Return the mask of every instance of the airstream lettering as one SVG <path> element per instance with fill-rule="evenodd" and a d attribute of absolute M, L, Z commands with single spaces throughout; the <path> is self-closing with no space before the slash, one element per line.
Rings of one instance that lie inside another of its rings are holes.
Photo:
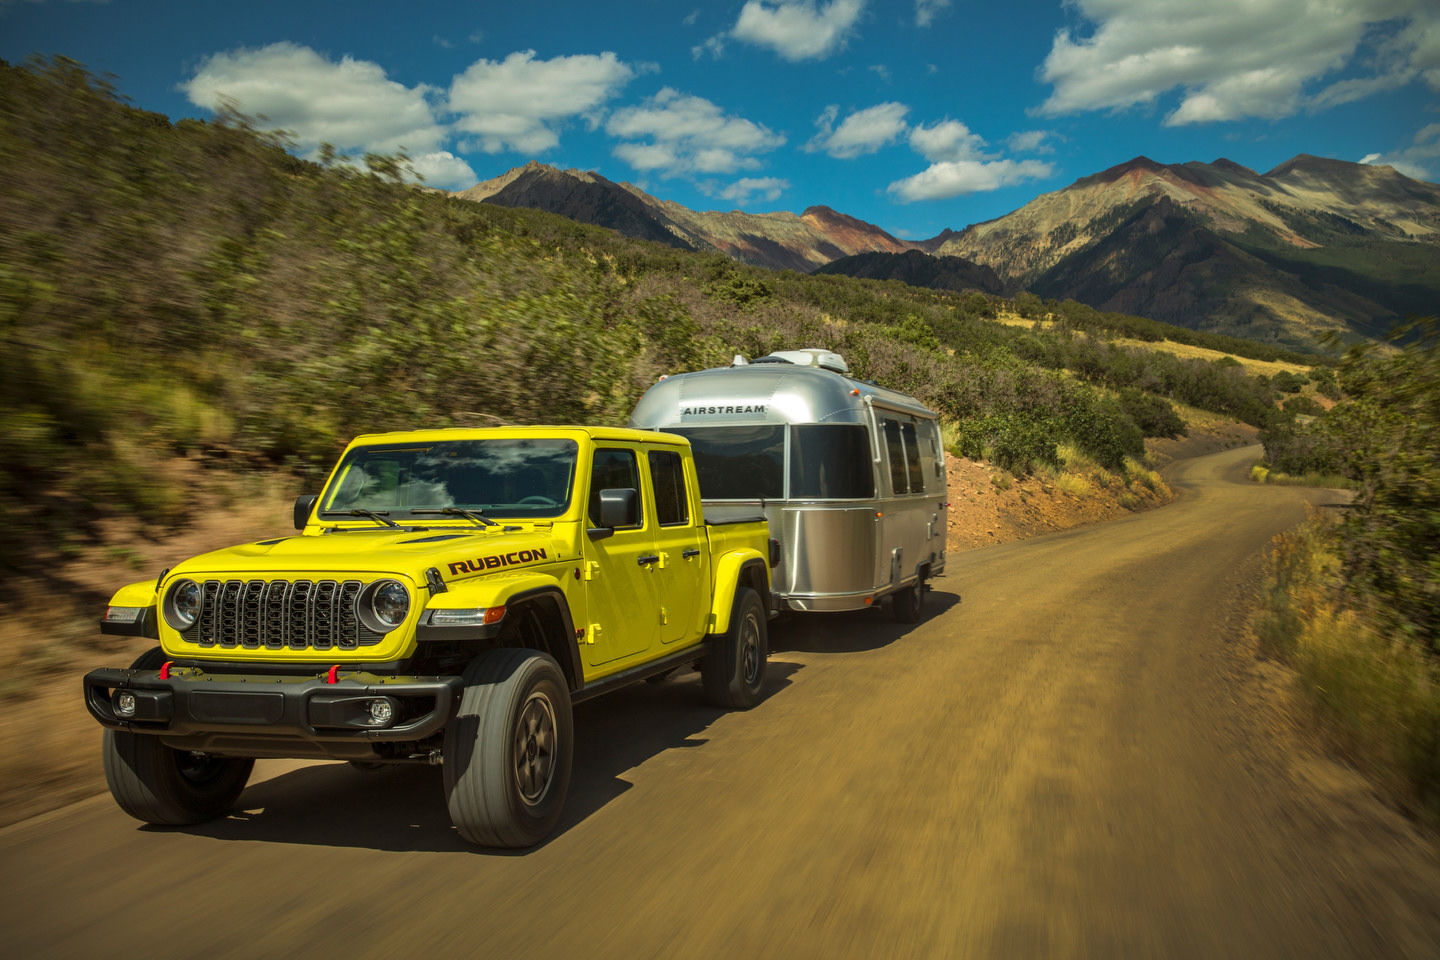
<path fill-rule="evenodd" d="M 776 608 L 803 611 L 860 610 L 889 596 L 897 620 L 918 621 L 927 580 L 944 571 L 947 497 L 943 448 L 936 414 L 910 396 L 851 378 L 843 358 L 829 351 L 812 349 L 775 353 L 752 362 L 666 377 L 644 394 L 630 419 L 630 426 L 679 434 L 691 440 L 707 520 L 764 513 L 781 545 L 781 561 L 773 572 L 772 595 Z"/>

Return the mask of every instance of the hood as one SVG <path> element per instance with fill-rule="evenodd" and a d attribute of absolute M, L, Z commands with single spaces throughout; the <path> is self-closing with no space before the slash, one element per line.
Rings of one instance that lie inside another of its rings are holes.
<path fill-rule="evenodd" d="M 563 541 L 553 536 L 550 526 L 507 531 L 500 528 L 470 529 L 451 526 L 402 531 L 387 528 L 351 529 L 310 536 L 299 535 L 239 545 L 195 556 L 172 569 L 171 576 L 182 574 L 198 579 L 266 578 L 302 575 L 356 576 L 362 579 L 371 574 L 395 574 L 407 576 L 414 582 L 424 582 L 427 569 L 436 567 L 447 582 L 481 573 L 520 566 L 529 566 L 567 559 Z"/>

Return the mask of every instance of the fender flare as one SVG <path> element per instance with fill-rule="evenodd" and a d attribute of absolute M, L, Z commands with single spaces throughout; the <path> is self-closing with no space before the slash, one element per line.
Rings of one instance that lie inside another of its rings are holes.
<path fill-rule="evenodd" d="M 539 604 L 555 618 L 556 626 L 549 638 L 549 652 L 559 664 L 573 690 L 583 684 L 583 669 L 568 599 L 554 577 L 539 572 L 501 578 L 482 578 L 451 585 L 449 590 L 432 598 L 425 610 L 504 606 L 507 610 L 506 619 L 488 626 L 436 627 L 422 621 L 417 627 L 417 638 L 421 643 L 437 640 L 492 640 L 500 635 L 514 608 L 528 604 Z"/>
<path fill-rule="evenodd" d="M 759 551 L 752 549 L 742 549 L 728 552 L 720 557 L 715 566 L 715 586 L 709 618 L 709 633 L 722 634 L 727 630 L 738 587 L 748 582 L 758 581 L 762 603 L 768 611 L 770 602 L 769 593 L 770 582 L 768 562 Z"/>

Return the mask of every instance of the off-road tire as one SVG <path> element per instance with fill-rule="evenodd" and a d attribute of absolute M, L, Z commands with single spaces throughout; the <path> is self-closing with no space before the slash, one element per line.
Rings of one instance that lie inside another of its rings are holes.
<path fill-rule="evenodd" d="M 923 581 L 898 591 L 893 595 L 892 604 L 892 613 L 895 620 L 901 623 L 918 623 L 922 619 L 923 607 L 924 586 Z"/>
<path fill-rule="evenodd" d="M 479 655 L 463 672 L 465 684 L 458 712 L 446 727 L 443 748 L 443 779 L 450 816 L 461 837 L 480 846 L 513 848 L 533 846 L 547 836 L 561 817 L 570 778 L 574 744 L 572 710 L 568 687 L 560 667 L 550 655 L 532 649 L 502 648 Z"/>
<path fill-rule="evenodd" d="M 737 587 L 728 630 L 712 642 L 711 652 L 701 661 L 700 669 L 706 700 L 716 706 L 727 709 L 747 709 L 759 702 L 763 689 L 768 659 L 768 641 L 767 620 L 763 604 L 757 592 L 750 587 Z"/>
<path fill-rule="evenodd" d="M 105 729 L 102 741 L 103 766 L 110 792 L 121 809 L 134 818 L 150 824 L 173 826 L 196 824 L 229 811 L 247 783 L 253 767 L 254 759 L 217 757 L 172 749 L 161 742 L 157 736 Z M 132 669 L 155 670 L 164 662 L 163 652 L 157 647 L 145 652 L 132 665 Z"/>

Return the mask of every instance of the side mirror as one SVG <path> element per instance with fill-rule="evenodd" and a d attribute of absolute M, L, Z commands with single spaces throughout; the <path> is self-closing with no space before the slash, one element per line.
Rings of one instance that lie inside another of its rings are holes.
<path fill-rule="evenodd" d="M 296 498 L 294 506 L 294 526 L 296 530 L 304 530 L 310 516 L 318 500 L 318 495 L 303 495 Z"/>
<path fill-rule="evenodd" d="M 600 518 L 602 527 L 616 528 L 636 526 L 640 523 L 638 491 L 632 487 L 621 489 L 603 489 L 600 493 Z"/>

